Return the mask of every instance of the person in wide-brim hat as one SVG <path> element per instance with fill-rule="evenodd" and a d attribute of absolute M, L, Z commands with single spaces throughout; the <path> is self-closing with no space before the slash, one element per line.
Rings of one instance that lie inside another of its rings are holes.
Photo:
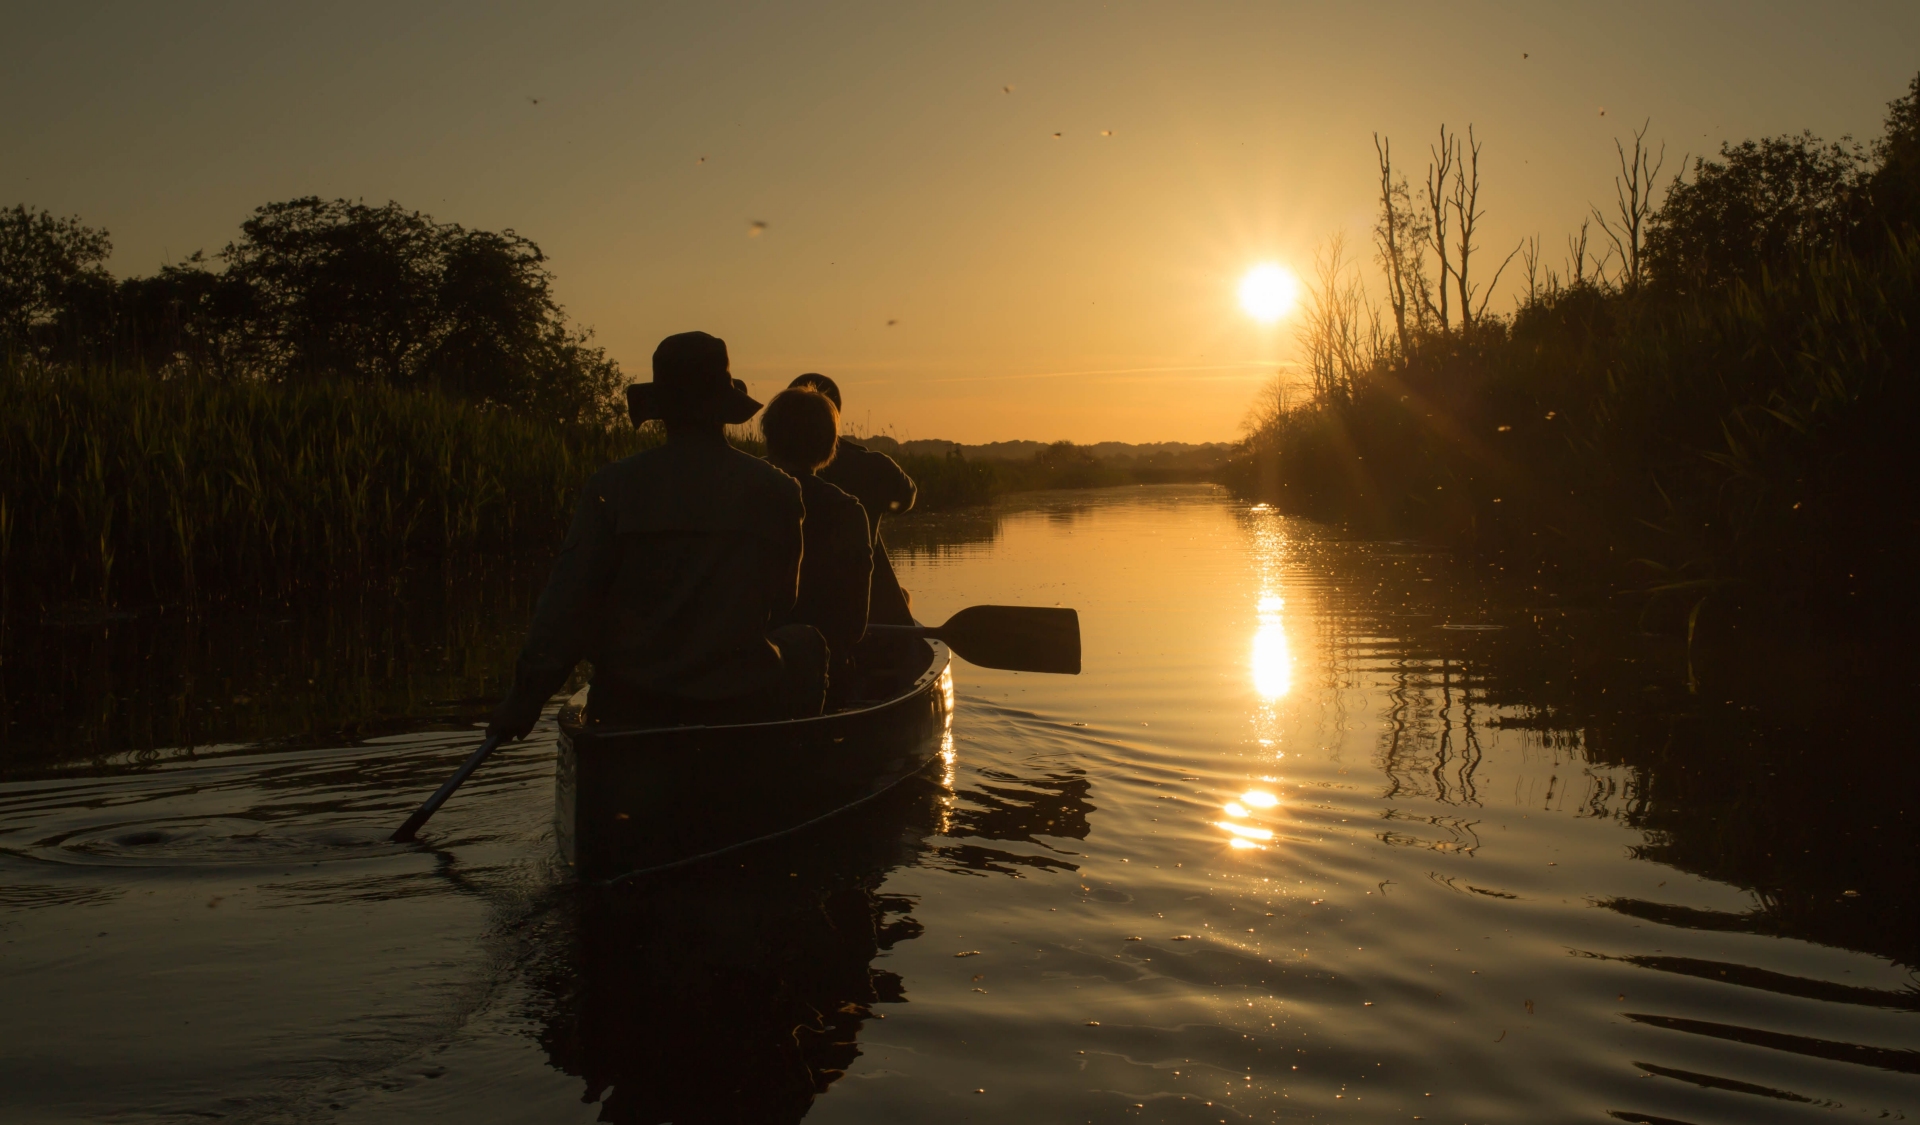
<path fill-rule="evenodd" d="M 630 417 L 635 427 L 652 420 L 741 424 L 751 419 L 762 406 L 747 393 L 745 382 L 731 377 L 729 355 L 724 341 L 705 332 L 694 331 L 669 336 L 660 343 L 652 356 L 653 382 L 629 385 L 627 392 Z"/>
<path fill-rule="evenodd" d="M 653 357 L 654 380 L 628 388 L 633 422 L 662 420 L 665 439 L 598 471 L 586 483 L 549 580 L 537 603 L 511 689 L 489 724 L 489 734 L 505 739 L 524 737 L 582 659 L 593 665 L 588 721 L 625 726 L 677 726 L 782 720 L 819 714 L 825 701 L 827 644 L 816 627 L 789 620 L 798 590 L 805 513 L 800 484 L 778 468 L 731 445 L 724 427 L 751 419 L 761 407 L 730 374 L 725 342 L 704 332 L 688 332 L 663 339 Z"/>

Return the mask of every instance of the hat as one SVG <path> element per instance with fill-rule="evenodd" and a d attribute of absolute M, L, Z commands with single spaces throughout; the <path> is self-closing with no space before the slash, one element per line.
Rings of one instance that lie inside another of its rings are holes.
<path fill-rule="evenodd" d="M 652 355 L 653 382 L 630 385 L 627 390 L 630 417 L 636 426 L 652 419 L 679 419 L 736 424 L 748 421 L 762 406 L 747 394 L 745 382 L 730 377 L 728 355 L 724 341 L 705 332 L 678 333 L 663 340 Z"/>

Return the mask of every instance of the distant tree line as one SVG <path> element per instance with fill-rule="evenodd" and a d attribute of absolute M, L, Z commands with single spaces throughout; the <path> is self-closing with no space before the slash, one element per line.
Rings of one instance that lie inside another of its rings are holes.
<path fill-rule="evenodd" d="M 1422 184 L 1409 184 L 1385 138 L 1374 138 L 1379 177 L 1372 251 L 1385 281 L 1385 300 L 1375 303 L 1336 238 L 1322 254 L 1298 328 L 1302 371 L 1280 374 L 1248 416 L 1246 438 L 1224 475 L 1235 488 L 1299 512 L 1383 533 L 1420 533 L 1531 568 L 1561 567 L 1616 583 L 1630 569 L 1640 587 L 1698 599 L 1767 590 L 1809 607 L 1851 605 L 1920 616 L 1920 594 L 1906 576 L 1920 543 L 1920 474 L 1907 455 L 1920 387 L 1920 76 L 1888 110 L 1883 135 L 1866 145 L 1804 133 L 1724 144 L 1662 180 L 1666 154 L 1642 127 L 1616 144 L 1618 170 L 1609 207 L 1590 207 L 1555 267 L 1536 236 L 1524 239 L 1490 270 L 1480 263 L 1479 139 L 1441 129 Z M 1517 262 L 1525 285 L 1511 314 L 1487 308 L 1493 286 Z"/>
<path fill-rule="evenodd" d="M 614 391 L 623 382 L 616 364 L 567 318 L 552 296 L 552 277 L 539 246 L 516 233 L 470 230 L 402 207 L 308 197 L 259 207 L 242 225 L 240 237 L 213 255 L 198 253 L 151 276 L 116 279 L 105 268 L 111 249 L 108 232 L 22 204 L 0 211 L 0 352 L 13 365 L 139 369 L 158 375 L 190 371 L 220 380 L 292 383 L 324 379 L 437 391 L 473 403 L 555 421 L 598 423 L 616 418 Z"/>

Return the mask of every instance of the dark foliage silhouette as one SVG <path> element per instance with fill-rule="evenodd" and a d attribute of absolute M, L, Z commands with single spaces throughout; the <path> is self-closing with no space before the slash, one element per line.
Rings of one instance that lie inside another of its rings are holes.
<path fill-rule="evenodd" d="M 225 380 L 253 379 L 282 383 L 329 379 L 437 391 L 465 401 L 553 421 L 602 423 L 615 420 L 614 393 L 622 379 L 616 365 L 565 317 L 552 295 L 552 278 L 538 245 L 513 232 L 474 231 L 389 203 L 381 206 L 309 197 L 260 207 L 241 227 L 241 237 L 210 258 L 198 253 L 151 276 L 115 282 L 103 266 L 111 247 L 106 233 L 20 205 L 0 214 L 0 333 L 15 363 L 133 367 L 157 374 L 187 370 Z"/>

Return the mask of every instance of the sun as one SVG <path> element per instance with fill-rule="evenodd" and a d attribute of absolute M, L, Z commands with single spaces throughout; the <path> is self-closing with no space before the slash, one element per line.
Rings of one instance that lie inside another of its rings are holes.
<path fill-rule="evenodd" d="M 1242 279 L 1238 292 L 1241 308 L 1255 319 L 1267 323 L 1273 323 L 1284 317 L 1292 310 L 1298 299 L 1301 287 L 1295 275 L 1283 266 L 1269 263 L 1255 266 Z"/>

